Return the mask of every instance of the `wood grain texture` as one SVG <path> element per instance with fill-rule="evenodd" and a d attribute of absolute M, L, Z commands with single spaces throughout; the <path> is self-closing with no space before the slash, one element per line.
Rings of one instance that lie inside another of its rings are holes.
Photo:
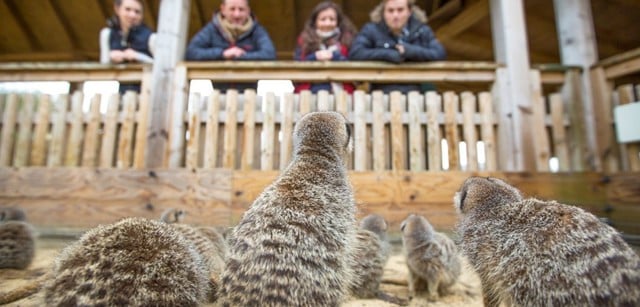
<path fill-rule="evenodd" d="M 40 95 L 39 97 L 38 108 L 33 136 L 33 143 L 30 155 L 30 165 L 35 166 L 44 166 L 46 162 L 46 152 L 47 142 L 46 138 L 49 131 L 50 118 L 51 114 L 51 97 L 48 95 Z"/>

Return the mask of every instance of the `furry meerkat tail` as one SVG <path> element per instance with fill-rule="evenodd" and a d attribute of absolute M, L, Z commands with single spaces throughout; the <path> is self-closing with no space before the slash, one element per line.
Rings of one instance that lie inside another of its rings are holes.
<path fill-rule="evenodd" d="M 4 292 L 0 293 L 0 305 L 3 305 L 27 298 L 39 292 L 43 287 L 46 281 L 50 277 L 51 273 L 47 273 L 21 287 Z"/>

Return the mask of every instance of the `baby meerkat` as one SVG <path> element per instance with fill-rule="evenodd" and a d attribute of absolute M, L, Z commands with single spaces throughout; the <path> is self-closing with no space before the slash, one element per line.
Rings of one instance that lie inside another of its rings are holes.
<path fill-rule="evenodd" d="M 34 257 L 35 251 L 35 232 L 32 226 L 26 222 L 26 216 L 23 210 L 18 208 L 0 208 L 0 268 L 25 269 L 30 265 Z"/>
<path fill-rule="evenodd" d="M 45 283 L 45 303 L 49 306 L 132 306 L 196 306 L 205 301 L 205 296 L 209 290 L 206 265 L 201 255 L 192 243 L 172 227 L 163 222 L 141 218 L 126 218 L 116 223 L 105 226 L 99 226 L 86 232 L 79 240 L 63 250 L 56 261 L 51 279 Z"/>
<path fill-rule="evenodd" d="M 532 198 L 525 199 L 520 191 L 500 179 L 472 177 L 466 180 L 454 198 L 455 207 L 461 215 L 457 229 L 461 239 L 461 248 L 481 277 L 485 306 L 497 306 L 502 303 L 519 306 L 640 306 L 640 258 L 626 243 L 615 229 L 603 223 L 594 215 L 576 207 L 552 201 L 544 201 Z"/>
<path fill-rule="evenodd" d="M 410 297 L 422 296 L 426 293 L 426 298 L 431 301 L 436 300 L 440 297 L 451 293 L 450 289 L 455 284 L 461 273 L 461 260 L 454 242 L 447 236 L 435 230 L 425 217 L 411 214 L 401 223 L 403 249 L 409 274 L 408 278 Z"/>
<path fill-rule="evenodd" d="M 292 161 L 276 180 L 261 193 L 234 228 L 230 238 L 230 252 L 222 277 L 221 306 L 338 306 L 348 295 L 352 274 L 348 256 L 354 243 L 356 229 L 355 206 L 352 190 L 345 167 L 345 159 L 350 147 L 350 131 L 344 116 L 336 112 L 314 112 L 303 116 L 296 124 L 294 131 L 294 145 Z"/>
<path fill-rule="evenodd" d="M 351 259 L 354 274 L 353 283 L 351 287 L 351 292 L 355 297 L 362 298 L 374 298 L 382 296 L 379 290 L 380 283 L 384 272 L 384 267 L 389 257 L 390 249 L 390 245 L 387 238 L 387 223 L 381 215 L 371 214 L 361 220 L 360 225 L 357 231 L 355 245 Z"/>

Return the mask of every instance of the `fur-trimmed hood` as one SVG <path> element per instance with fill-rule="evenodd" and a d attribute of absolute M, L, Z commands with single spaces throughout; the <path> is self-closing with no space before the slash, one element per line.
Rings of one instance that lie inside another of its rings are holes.
<path fill-rule="evenodd" d="M 427 18 L 426 12 L 413 3 L 414 1 L 408 0 L 411 7 L 412 15 L 415 19 L 423 23 L 427 23 L 428 19 Z M 383 20 L 384 0 L 372 10 L 370 14 L 370 21 L 377 23 L 382 22 Z"/>

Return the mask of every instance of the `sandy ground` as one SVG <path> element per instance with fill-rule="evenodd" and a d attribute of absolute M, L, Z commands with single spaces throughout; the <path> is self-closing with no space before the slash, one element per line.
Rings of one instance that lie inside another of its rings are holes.
<path fill-rule="evenodd" d="M 37 242 L 37 250 L 34 260 L 27 270 L 0 269 L 0 294 L 25 285 L 43 275 L 52 265 L 55 258 L 59 251 L 72 241 L 68 239 L 40 238 Z M 464 269 L 459 284 L 454 286 L 455 294 L 443 297 L 439 301 L 431 302 L 419 297 L 412 300 L 408 306 L 482 306 L 482 299 L 480 293 L 480 281 L 465 261 Z M 395 242 L 392 255 L 387 263 L 381 288 L 384 292 L 405 299 L 409 298 L 406 278 L 407 274 L 407 269 L 400 249 L 399 242 Z M 44 306 L 42 291 L 30 297 L 17 301 L 5 306 Z M 381 300 L 359 300 L 353 299 L 346 302 L 343 306 L 353 307 L 366 306 L 398 306 Z"/>

